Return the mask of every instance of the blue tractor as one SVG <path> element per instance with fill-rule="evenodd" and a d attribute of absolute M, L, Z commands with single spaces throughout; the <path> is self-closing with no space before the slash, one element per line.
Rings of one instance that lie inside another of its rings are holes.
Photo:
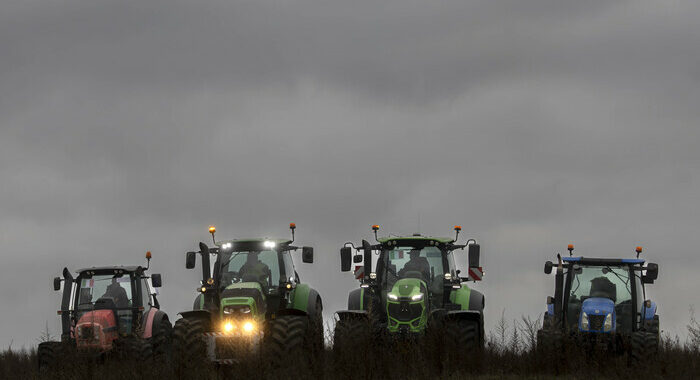
<path fill-rule="evenodd" d="M 555 271 L 555 295 L 547 297 L 547 311 L 544 316 L 542 329 L 538 331 L 537 338 L 538 351 L 554 350 L 559 353 L 567 341 L 584 347 L 601 348 L 610 352 L 622 353 L 627 352 L 634 361 L 646 360 L 658 351 L 659 341 L 659 318 L 655 302 L 646 298 L 645 284 L 653 284 L 658 276 L 658 265 L 654 263 L 645 264 L 645 260 L 638 257 L 643 248 L 637 247 L 637 258 L 625 259 L 578 257 L 573 256 L 573 245 L 569 245 L 569 258 L 557 254 L 558 264 L 546 261 L 544 272 L 550 274 Z"/>

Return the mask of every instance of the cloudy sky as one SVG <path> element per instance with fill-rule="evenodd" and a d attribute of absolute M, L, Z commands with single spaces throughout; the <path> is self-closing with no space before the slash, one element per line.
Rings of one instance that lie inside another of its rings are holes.
<path fill-rule="evenodd" d="M 33 346 L 46 324 L 58 335 L 58 297 L 50 282 L 64 268 L 112 264 L 140 264 L 145 250 L 154 252 L 153 269 L 164 274 L 161 302 L 172 317 L 191 306 L 200 272 L 185 270 L 183 253 L 208 239 L 207 225 L 216 224 L 219 237 L 288 236 L 287 223 L 297 222 L 297 242 L 316 247 L 316 264 L 298 264 L 301 277 L 321 291 L 327 316 L 346 306 L 347 291 L 357 285 L 350 274 L 339 273 L 338 248 L 347 240 L 370 239 L 370 224 L 379 223 L 385 233 L 422 233 L 451 236 L 453 224 L 462 224 L 465 236 L 480 240 L 487 278 L 476 286 L 487 295 L 487 328 L 504 312 L 508 320 L 541 314 L 553 280 L 542 273 L 543 262 L 573 241 L 582 255 L 631 256 L 636 245 L 645 246 L 645 256 L 661 265 L 659 280 L 650 292 L 658 302 L 663 329 L 683 335 L 691 304 L 699 308 L 700 186 L 700 3 L 693 0 L 594 0 L 366 1 L 4 0 L 0 5 L 0 270 L 0 346 Z"/>

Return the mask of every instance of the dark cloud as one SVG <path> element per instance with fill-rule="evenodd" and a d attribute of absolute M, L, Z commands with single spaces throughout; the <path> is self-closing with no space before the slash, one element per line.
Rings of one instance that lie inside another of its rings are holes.
<path fill-rule="evenodd" d="M 113 263 L 139 263 L 146 249 L 154 251 L 154 268 L 164 273 L 163 303 L 171 315 L 190 306 L 198 275 L 184 270 L 182 253 L 206 238 L 206 225 L 216 224 L 224 236 L 287 236 L 286 223 L 296 221 L 300 243 L 315 245 L 318 259 L 313 266 L 300 264 L 299 274 L 321 290 L 328 317 L 345 306 L 347 290 L 356 285 L 349 275 L 339 275 L 337 250 L 344 241 L 370 238 L 368 226 L 379 222 L 387 233 L 449 234 L 456 223 L 482 242 L 488 276 L 479 287 L 487 293 L 489 316 L 498 317 L 504 308 L 509 319 L 540 313 L 552 283 L 541 272 L 543 262 L 572 240 L 583 255 L 629 255 L 638 243 L 661 265 L 661 276 L 652 293 L 660 302 L 664 327 L 682 334 L 698 283 L 690 268 L 697 265 L 700 156 L 698 149 L 700 30 L 695 19 L 700 7 L 692 2 L 569 1 L 377 2 L 243 1 L 62 1 L 5 1 L 0 7 L 0 238 L 5 269 L 0 280 L 4 320 L 22 320 L 0 328 L 0 342 L 30 345 L 48 320 L 55 330 L 57 298 L 50 290 L 50 279 L 66 265 L 72 268 Z"/>

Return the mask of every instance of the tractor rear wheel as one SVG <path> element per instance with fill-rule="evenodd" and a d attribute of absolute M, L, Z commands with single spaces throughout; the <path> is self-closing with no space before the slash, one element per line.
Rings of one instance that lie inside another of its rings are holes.
<path fill-rule="evenodd" d="M 369 324 L 367 320 L 357 319 L 346 319 L 337 321 L 334 331 L 333 342 L 333 352 L 341 357 L 349 357 L 345 356 L 362 347 L 369 347 L 371 332 Z"/>
<path fill-rule="evenodd" d="M 308 316 L 289 315 L 285 315 L 269 321 L 269 325 L 268 332 L 265 336 L 264 346 L 266 357 L 274 366 L 280 366 L 282 360 L 287 360 L 292 356 L 308 352 L 313 343 L 309 339 L 311 330 Z M 309 357 L 307 354 L 303 356 Z"/>
<path fill-rule="evenodd" d="M 142 361 L 146 361 L 152 358 L 153 354 L 152 347 L 149 341 L 145 339 L 137 338 L 125 338 L 122 347 L 125 360 L 133 360 L 138 362 Z"/>
<path fill-rule="evenodd" d="M 447 321 L 445 324 L 445 331 L 446 337 L 450 343 L 455 344 L 460 351 L 478 349 L 482 349 L 481 329 L 479 322 L 471 320 L 460 319 L 458 320 Z"/>
<path fill-rule="evenodd" d="M 200 366 L 206 359 L 207 350 L 203 335 L 205 331 L 205 326 L 204 321 L 197 319 L 188 319 L 182 318 L 177 320 L 173 329 L 172 342 L 173 340 L 173 360 L 177 369 L 181 376 L 186 374 L 181 372 Z"/>
<path fill-rule="evenodd" d="M 62 343 L 58 342 L 48 341 L 50 342 L 43 342 L 38 345 L 38 364 L 40 372 L 46 372 L 52 369 L 60 358 Z"/>
<path fill-rule="evenodd" d="M 634 362 L 639 363 L 644 363 L 653 357 L 658 351 L 657 334 L 641 331 L 637 331 L 631 334 L 631 357 Z"/>
<path fill-rule="evenodd" d="M 557 355 L 561 353 L 563 346 L 563 336 L 560 330 L 556 329 L 541 329 L 537 331 L 536 342 L 537 353 L 543 358 L 546 358 L 550 355 Z"/>
<path fill-rule="evenodd" d="M 333 336 L 333 345 L 334 369 L 336 373 L 343 374 L 348 374 L 352 373 L 357 378 L 371 378 L 370 373 L 365 372 L 368 368 L 363 365 L 357 365 L 357 363 L 370 363 L 378 357 L 374 355 L 378 349 L 376 342 L 372 342 L 372 330 L 368 319 L 359 319 L 350 318 L 338 320 L 335 325 Z M 348 358 L 354 358 L 349 361 Z"/>
<path fill-rule="evenodd" d="M 152 344 L 154 359 L 161 361 L 165 361 L 169 360 L 172 352 L 172 326 L 170 322 L 166 317 L 153 327 L 151 342 Z"/>

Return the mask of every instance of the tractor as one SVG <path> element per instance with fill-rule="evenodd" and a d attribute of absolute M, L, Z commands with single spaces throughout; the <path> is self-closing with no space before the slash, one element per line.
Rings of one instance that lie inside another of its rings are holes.
<path fill-rule="evenodd" d="M 537 347 L 540 352 L 552 351 L 559 354 L 567 343 L 581 347 L 585 347 L 589 352 L 596 349 L 612 353 L 628 353 L 630 358 L 638 362 L 648 359 L 658 351 L 659 341 L 659 318 L 656 303 L 646 298 L 645 284 L 653 284 L 658 276 L 658 265 L 654 263 L 645 264 L 645 260 L 639 258 L 643 247 L 636 247 L 637 257 L 628 259 L 579 257 L 573 256 L 574 245 L 568 245 L 569 257 L 557 256 L 557 264 L 547 261 L 544 268 L 545 274 L 551 274 L 554 268 L 555 287 L 554 296 L 547 296 L 547 309 L 543 319 L 543 328 L 537 332 Z"/>
<path fill-rule="evenodd" d="M 466 244 L 456 244 L 461 227 L 455 225 L 455 238 L 432 237 L 423 235 L 378 237 L 379 225 L 372 226 L 377 244 L 371 244 L 363 239 L 361 248 L 347 242 L 340 250 L 341 271 L 350 272 L 354 261 L 356 278 L 360 281 L 360 287 L 350 292 L 348 298 L 348 310 L 338 311 L 334 334 L 334 351 L 341 351 L 359 344 L 359 338 L 383 341 L 396 341 L 417 340 L 429 333 L 437 333 L 442 341 L 451 341 L 462 350 L 481 349 L 484 343 L 484 295 L 468 286 L 465 282 L 482 280 L 483 268 L 479 266 L 480 246 L 474 239 L 469 239 Z M 468 247 L 468 277 L 460 277 L 461 271 L 456 268 L 453 251 Z M 373 256 L 377 256 L 375 269 L 373 269 Z"/>
<path fill-rule="evenodd" d="M 90 357 L 104 358 L 115 352 L 122 358 L 144 360 L 154 356 L 161 359 L 167 359 L 170 348 L 172 326 L 166 313 L 161 310 L 154 288 L 161 288 L 162 280 L 160 274 L 147 275 L 150 264 L 151 253 L 147 251 L 146 258 L 148 263 L 146 267 L 138 266 L 115 266 L 93 267 L 78 270 L 75 279 L 67 268 L 62 269 L 63 278 L 58 277 L 54 278 L 53 285 L 55 292 L 63 288 L 61 307 L 57 314 L 61 317 L 62 332 L 60 341 L 49 341 L 40 343 L 38 347 L 38 362 L 41 370 L 47 370 L 59 361 L 62 354 L 75 351 L 86 354 Z"/>
<path fill-rule="evenodd" d="M 273 363 L 296 352 L 317 352 L 323 349 L 322 301 L 318 292 L 300 280 L 293 263 L 292 253 L 301 247 L 292 246 L 296 225 L 291 223 L 292 240 L 263 238 L 224 240 L 215 240 L 215 227 L 210 227 L 214 247 L 209 247 L 204 243 L 199 243 L 199 252 L 186 252 L 186 268 L 194 269 L 197 255 L 201 256 L 202 278 L 192 310 L 179 313 L 183 317 L 176 321 L 173 334 L 174 356 L 178 371 L 186 371 L 206 361 L 222 365 L 238 364 L 263 352 Z M 313 247 L 302 247 L 302 262 L 313 263 Z M 210 256 L 216 256 L 211 269 Z"/>

